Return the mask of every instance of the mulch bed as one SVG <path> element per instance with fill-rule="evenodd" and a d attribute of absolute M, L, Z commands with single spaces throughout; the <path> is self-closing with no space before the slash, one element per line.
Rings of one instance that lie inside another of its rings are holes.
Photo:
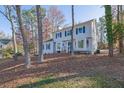
<path fill-rule="evenodd" d="M 32 57 L 32 64 L 31 68 L 27 69 L 26 68 L 24 65 L 24 58 L 22 57 L 19 58 L 19 61 L 15 62 L 11 59 L 6 62 L 0 64 L 0 87 L 16 87 L 17 83 L 23 83 L 27 81 L 29 79 L 38 77 L 42 77 L 46 76 L 50 74 L 58 76 L 61 74 L 77 74 L 83 76 L 92 76 L 96 74 L 100 74 L 119 80 L 124 80 L 124 56 L 120 55 L 115 55 L 115 56 L 111 58 L 106 55 L 98 55 L 100 54 L 94 55 L 88 55 L 78 54 L 74 56 L 68 55 L 70 54 L 66 54 L 62 53 L 64 54 L 45 55 L 45 59 L 43 63 L 39 64 L 36 61 L 37 57 Z"/>

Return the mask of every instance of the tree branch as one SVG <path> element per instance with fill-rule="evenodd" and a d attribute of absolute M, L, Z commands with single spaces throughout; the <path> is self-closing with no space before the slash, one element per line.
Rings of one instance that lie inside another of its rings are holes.
<path fill-rule="evenodd" d="M 6 20 L 9 20 L 10 22 L 10 20 L 6 14 L 4 14 L 4 12 L 0 10 L 0 13 L 8 19 Z"/>

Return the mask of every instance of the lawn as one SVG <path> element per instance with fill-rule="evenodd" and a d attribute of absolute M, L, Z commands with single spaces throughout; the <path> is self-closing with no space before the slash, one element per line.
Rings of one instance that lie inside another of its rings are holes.
<path fill-rule="evenodd" d="M 122 82 L 118 82 L 118 81 L 103 77 L 99 75 L 92 77 L 85 77 L 75 76 L 73 75 L 71 76 L 58 78 L 50 76 L 51 77 L 47 77 L 40 79 L 42 78 L 35 78 L 34 82 L 35 80 L 35 82 L 30 83 L 21 85 L 16 87 L 20 88 L 114 88 L 118 87 L 119 88 L 124 87 L 124 84 L 123 86 Z"/>
<path fill-rule="evenodd" d="M 45 58 L 44 62 L 41 64 L 37 64 L 36 61 L 36 57 L 32 57 L 32 64 L 31 68 L 27 69 L 25 67 L 23 61 L 24 63 L 24 61 L 23 57 L 19 58 L 20 59 L 16 62 L 15 63 L 12 59 L 10 60 L 5 61 L 7 62 L 2 62 L 0 65 L 0 87 L 22 87 L 20 88 L 28 87 L 32 87 L 45 88 L 43 87 L 49 88 L 47 87 L 54 88 L 66 88 L 77 87 L 81 88 L 92 87 L 99 87 L 97 88 L 103 87 L 101 88 L 108 87 L 124 87 L 124 57 L 121 55 L 116 55 L 112 58 L 108 57 L 105 53 L 105 55 L 101 54 L 95 55 L 87 55 L 79 54 L 72 57 L 71 55 L 65 54 L 60 54 L 58 55 L 46 55 Z"/>

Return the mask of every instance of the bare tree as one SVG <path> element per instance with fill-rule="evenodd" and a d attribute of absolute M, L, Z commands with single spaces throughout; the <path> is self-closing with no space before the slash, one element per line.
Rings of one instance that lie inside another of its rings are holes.
<path fill-rule="evenodd" d="M 25 32 L 23 23 L 21 13 L 21 9 L 20 5 L 16 5 L 16 11 L 18 20 L 19 26 L 21 33 L 23 41 L 23 44 L 24 54 L 26 67 L 29 68 L 31 64 L 30 59 L 29 46 L 27 39 L 26 33 Z"/>
<path fill-rule="evenodd" d="M 48 11 L 47 16 L 52 26 L 52 32 L 53 32 L 57 31 L 59 27 L 61 27 L 64 23 L 65 19 L 64 16 L 60 10 L 55 6 L 51 6 Z"/>
<path fill-rule="evenodd" d="M 38 59 L 38 63 L 41 63 L 43 60 L 43 43 L 42 30 L 42 18 L 40 9 L 40 5 L 36 5 L 36 8 L 37 18 L 38 32 L 38 36 L 39 46 L 39 50 Z"/>
<path fill-rule="evenodd" d="M 17 50 L 16 37 L 15 32 L 16 32 L 14 23 L 14 19 L 15 13 L 14 15 L 15 11 L 13 7 L 14 6 L 5 5 L 7 6 L 3 6 L 4 10 L 5 11 L 0 10 L 0 12 L 3 16 L 7 17 L 6 18 L 10 23 L 12 31 L 12 38 L 13 44 L 14 56 L 14 60 L 17 61 L 17 54 L 16 56 Z"/>

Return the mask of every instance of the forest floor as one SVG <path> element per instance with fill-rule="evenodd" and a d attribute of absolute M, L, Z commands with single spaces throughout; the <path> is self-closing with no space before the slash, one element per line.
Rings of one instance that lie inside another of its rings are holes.
<path fill-rule="evenodd" d="M 14 62 L 13 59 L 1 60 L 0 61 L 0 87 L 42 87 L 53 87 L 51 88 L 58 87 L 124 87 L 124 56 L 122 55 L 114 55 L 114 57 L 107 57 L 109 56 L 105 53 L 101 54 L 91 55 L 77 54 L 73 56 L 72 56 L 68 54 L 60 54 L 50 55 L 46 55 L 43 63 L 39 64 L 36 61 L 37 58 L 36 57 L 32 57 L 32 61 L 31 68 L 27 69 L 26 68 L 24 65 L 24 58 L 22 57 L 19 58 L 17 62 Z"/>

